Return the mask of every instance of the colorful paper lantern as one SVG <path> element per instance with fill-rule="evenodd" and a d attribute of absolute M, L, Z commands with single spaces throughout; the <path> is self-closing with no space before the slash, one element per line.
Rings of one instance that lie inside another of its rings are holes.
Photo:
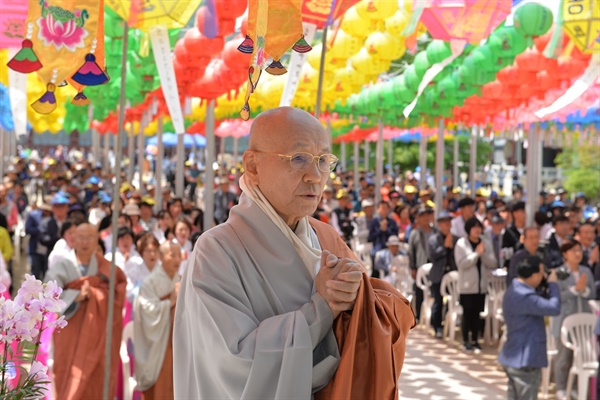
<path fill-rule="evenodd" d="M 424 8 L 420 19 L 434 38 L 449 41 L 453 39 L 465 40 L 470 43 L 477 44 L 486 37 L 511 13 L 512 0 L 431 0 Z"/>
<path fill-rule="evenodd" d="M 514 21 L 514 25 L 518 32 L 525 36 L 539 36 L 544 34 L 551 28 L 553 21 L 553 15 L 550 9 L 538 3 L 527 3 L 517 9 L 515 13 Z"/>

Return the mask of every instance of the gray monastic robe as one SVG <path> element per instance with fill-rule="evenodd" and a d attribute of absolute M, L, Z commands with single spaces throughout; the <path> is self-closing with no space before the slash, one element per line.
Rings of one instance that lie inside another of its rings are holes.
<path fill-rule="evenodd" d="M 339 361 L 339 353 L 332 329 L 333 315 L 325 300 L 315 292 L 313 279 L 293 245 L 249 197 L 242 195 L 239 205 L 232 208 L 228 221 L 204 233 L 197 242 L 179 290 L 173 334 L 175 399 L 310 399 L 312 394 L 327 384 L 335 372 Z"/>
<path fill-rule="evenodd" d="M 135 376 L 138 390 L 143 391 L 148 389 L 155 384 L 162 368 L 165 354 L 171 330 L 171 306 L 169 298 L 161 300 L 172 292 L 176 283 L 179 279 L 178 273 L 171 279 L 158 262 L 150 275 L 144 278 L 140 286 L 139 292 L 134 301 L 134 330 Z"/>

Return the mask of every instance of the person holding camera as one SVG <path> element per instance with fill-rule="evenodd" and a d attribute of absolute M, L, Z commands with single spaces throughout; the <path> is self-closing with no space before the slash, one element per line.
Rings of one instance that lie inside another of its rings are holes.
<path fill-rule="evenodd" d="M 563 243 L 560 248 L 564 263 L 557 272 L 561 272 L 558 282 L 562 304 L 560 315 L 553 319 L 552 324 L 552 333 L 556 340 L 558 351 L 555 361 L 555 373 L 557 392 L 557 397 L 559 400 L 564 399 L 568 373 L 573 360 L 573 355 L 572 351 L 564 346 L 560 339 L 560 333 L 563 320 L 568 316 L 577 313 L 592 313 L 588 300 L 596 298 L 596 291 L 592 272 L 589 268 L 581 265 L 583 254 L 581 245 L 578 241 L 570 240 Z"/>
<path fill-rule="evenodd" d="M 507 339 L 498 356 L 499 363 L 503 366 L 508 378 L 507 399 L 515 400 L 537 399 L 538 390 L 541 380 L 541 368 L 547 367 L 546 336 L 544 317 L 560 315 L 561 301 L 556 272 L 552 270 L 547 278 L 549 298 L 545 298 L 539 295 L 536 290 L 543 282 L 546 276 L 542 259 L 534 254 L 525 256 L 516 267 L 517 276 L 507 288 L 503 301 L 503 313 L 507 331 Z"/>

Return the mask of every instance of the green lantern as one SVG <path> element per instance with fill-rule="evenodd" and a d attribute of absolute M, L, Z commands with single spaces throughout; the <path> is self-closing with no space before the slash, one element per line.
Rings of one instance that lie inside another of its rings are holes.
<path fill-rule="evenodd" d="M 519 33 L 524 36 L 540 36 L 548 32 L 552 25 L 553 21 L 553 15 L 550 9 L 538 3 L 528 3 L 516 8 L 514 19 L 514 26 Z"/>
<path fill-rule="evenodd" d="M 418 90 L 418 88 L 422 79 L 421 78 L 416 72 L 414 64 L 410 64 L 406 69 L 404 73 L 405 79 L 405 83 L 408 89 L 416 93 Z"/>
<path fill-rule="evenodd" d="M 413 100 L 416 95 L 416 92 L 409 89 L 406 85 L 405 80 L 405 76 L 403 75 L 394 80 L 393 87 L 394 87 L 395 97 L 400 100 L 403 104 L 407 105 Z"/>
<path fill-rule="evenodd" d="M 449 57 L 452 53 L 451 51 L 450 44 L 441 40 L 432 40 L 427 47 L 426 52 L 428 60 L 431 65 L 438 63 Z"/>
<path fill-rule="evenodd" d="M 415 71 L 418 77 L 421 78 L 425 75 L 426 71 L 430 68 L 431 65 L 429 59 L 428 61 L 427 53 L 426 51 L 422 51 L 415 56 L 414 62 L 413 64 L 415 68 Z"/>

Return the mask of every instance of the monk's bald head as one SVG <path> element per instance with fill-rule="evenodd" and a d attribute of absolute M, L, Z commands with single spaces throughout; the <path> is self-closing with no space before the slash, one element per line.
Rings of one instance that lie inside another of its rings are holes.
<path fill-rule="evenodd" d="M 96 227 L 88 223 L 83 223 L 79 225 L 78 225 L 76 229 L 76 234 L 79 235 L 97 235 L 97 231 Z"/>
<path fill-rule="evenodd" d="M 253 121 L 250 132 L 249 145 L 249 149 L 258 149 L 268 151 L 284 151 L 283 147 L 291 146 L 298 136 L 311 135 L 317 137 L 321 136 L 325 139 L 326 135 L 325 130 L 319 120 L 306 111 L 291 107 L 280 107 L 263 112 L 258 115 Z"/>
<path fill-rule="evenodd" d="M 93 253 L 97 251 L 98 245 L 98 232 L 95 226 L 88 223 L 83 223 L 78 226 L 76 230 L 75 237 L 75 249 L 78 254 L 83 255 L 88 255 Z"/>

